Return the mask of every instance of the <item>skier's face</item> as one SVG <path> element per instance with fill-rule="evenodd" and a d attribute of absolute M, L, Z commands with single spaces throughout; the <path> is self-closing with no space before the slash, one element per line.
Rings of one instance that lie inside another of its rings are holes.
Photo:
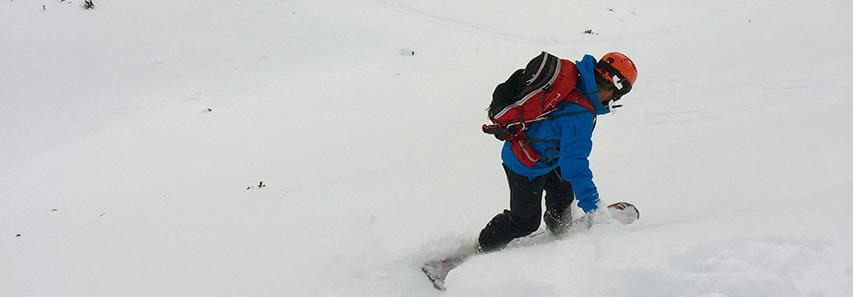
<path fill-rule="evenodd" d="M 614 99 L 615 91 L 613 88 L 609 87 L 600 87 L 598 92 L 599 98 L 602 104 L 606 104 L 613 99 Z"/>

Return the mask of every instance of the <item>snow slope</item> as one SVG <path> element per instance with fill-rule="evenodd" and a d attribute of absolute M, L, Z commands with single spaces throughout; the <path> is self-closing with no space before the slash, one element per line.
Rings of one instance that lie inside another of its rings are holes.
<path fill-rule="evenodd" d="M 853 239 L 844 228 L 853 224 L 852 90 L 850 1 L 571 1 L 273 1 L 96 1 L 96 10 L 80 9 L 80 1 L 18 1 L 0 2 L 0 282 L 0 296 L 439 296 L 418 270 L 420 262 L 468 244 L 491 217 L 509 204 L 498 155 L 501 144 L 479 131 L 493 86 L 542 49 L 567 58 L 618 50 L 636 60 L 640 77 L 624 108 L 599 119 L 591 162 L 603 200 L 636 202 L 643 219 L 630 226 L 601 225 L 566 240 L 476 257 L 449 275 L 447 296 L 850 296 L 853 292 Z"/>

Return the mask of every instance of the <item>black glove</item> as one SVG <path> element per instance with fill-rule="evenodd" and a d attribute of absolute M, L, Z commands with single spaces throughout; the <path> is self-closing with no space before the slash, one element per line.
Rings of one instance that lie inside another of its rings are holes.
<path fill-rule="evenodd" d="M 512 135 L 512 134 L 508 129 L 499 127 L 496 125 L 483 125 L 482 128 L 483 132 L 488 134 L 492 134 L 496 139 L 503 141 L 508 140 Z"/>

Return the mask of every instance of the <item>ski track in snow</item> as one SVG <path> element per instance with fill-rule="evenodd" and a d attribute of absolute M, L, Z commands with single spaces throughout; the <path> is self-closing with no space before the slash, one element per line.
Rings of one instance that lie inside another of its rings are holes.
<path fill-rule="evenodd" d="M 543 43 L 543 41 L 526 37 L 520 34 L 516 34 L 502 30 L 455 19 L 434 14 L 424 10 L 413 7 L 404 3 L 393 3 L 386 1 L 374 0 L 372 1 L 395 12 L 408 16 L 419 19 L 426 22 L 449 28 L 453 30 L 464 32 L 481 36 L 496 38 L 512 41 L 532 43 Z"/>

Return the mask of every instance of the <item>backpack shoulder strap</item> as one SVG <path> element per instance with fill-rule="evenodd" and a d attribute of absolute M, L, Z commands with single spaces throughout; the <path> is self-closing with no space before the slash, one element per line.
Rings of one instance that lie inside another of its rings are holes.
<path fill-rule="evenodd" d="M 574 104 L 582 106 L 586 110 L 580 111 L 567 112 L 559 113 L 555 113 L 549 116 L 550 119 L 556 118 L 575 115 L 582 114 L 587 112 L 592 114 L 595 119 L 596 115 L 596 112 L 594 107 L 587 97 L 583 96 L 579 91 L 575 90 L 568 95 L 558 106 L 558 109 L 569 104 Z"/>

